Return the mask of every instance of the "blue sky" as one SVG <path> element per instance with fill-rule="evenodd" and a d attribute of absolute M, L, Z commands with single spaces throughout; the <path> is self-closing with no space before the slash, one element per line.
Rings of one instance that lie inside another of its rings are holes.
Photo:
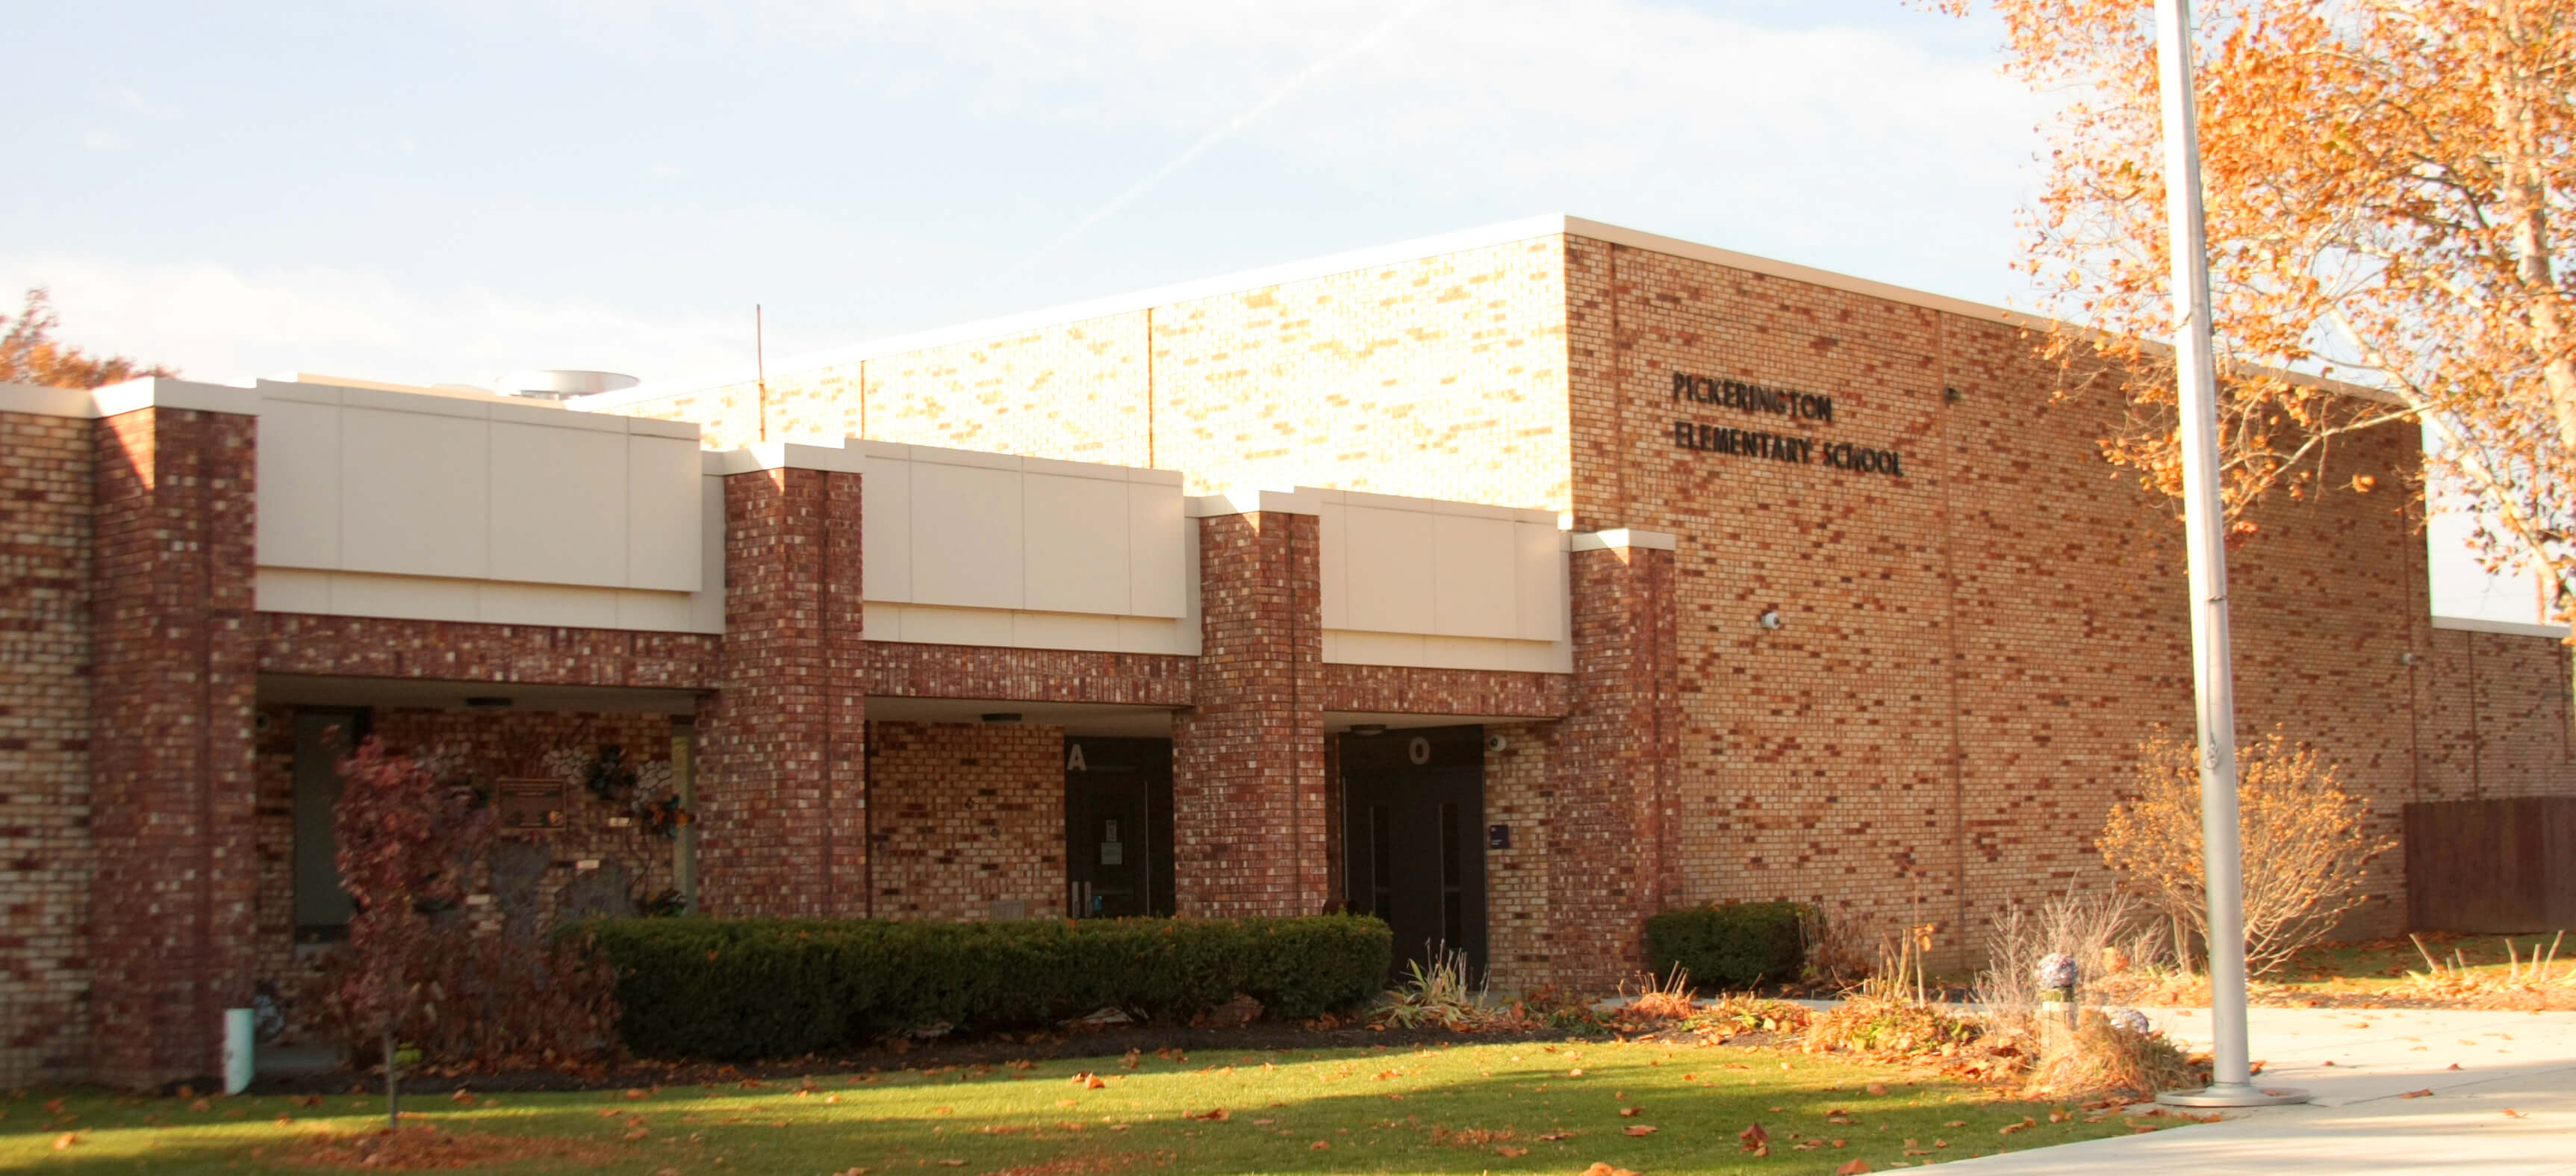
<path fill-rule="evenodd" d="M 0 196 L 0 291 L 51 285 L 71 340 L 224 380 L 296 369 L 415 382 L 484 381 L 515 367 L 599 367 L 661 380 L 737 370 L 749 353 L 751 305 L 766 305 L 770 354 L 783 355 L 1557 210 L 1989 303 L 2031 305 L 2015 271 L 2016 215 L 2035 191 L 2047 103 L 2000 75 L 1999 27 L 1927 14 L 1896 0 L 1595 1 L 1417 0 L 796 3 L 785 0 L 453 0 L 447 3 L 214 5 L 92 1 L 14 11 L 4 156 L 20 162 Z M 2528 590 L 2451 566 L 2446 610 L 2529 617 Z"/>
<path fill-rule="evenodd" d="M 477 380 L 523 366 L 601 366 L 661 379 L 728 362 L 747 350 L 751 304 L 766 303 L 775 355 L 1559 210 L 1984 301 L 2013 299 L 2014 213 L 2030 186 L 2040 104 L 1998 75 L 1998 30 L 1877 1 L 1553 5 L 1474 0 L 1250 5 L 1134 0 L 1085 5 L 976 0 L 931 4 L 522 0 L 397 6 L 90 3 L 33 7 L 15 17 L 13 75 L 20 111 L 0 137 L 23 167 L 0 195 L 0 285 L 53 284 L 72 335 L 217 378 L 298 368 L 407 380 Z M 1103 217 L 1110 204 L 1205 142 L 1202 150 Z"/>

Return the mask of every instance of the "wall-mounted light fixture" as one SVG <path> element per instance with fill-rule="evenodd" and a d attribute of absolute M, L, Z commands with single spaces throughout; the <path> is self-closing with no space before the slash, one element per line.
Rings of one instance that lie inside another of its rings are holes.
<path fill-rule="evenodd" d="M 1356 724 L 1349 728 L 1351 734 L 1363 737 L 1372 737 L 1384 735 L 1388 729 L 1385 724 L 1369 723 L 1367 724 Z"/>
<path fill-rule="evenodd" d="M 1775 607 L 1764 611 L 1757 617 L 1757 622 L 1762 629 L 1769 630 L 1776 630 L 1782 627 L 1783 619 L 1779 610 Z"/>
<path fill-rule="evenodd" d="M 2400 659 L 2401 665 L 2410 667 L 2415 666 L 2418 662 L 2418 655 L 2410 651 L 2401 654 Z"/>

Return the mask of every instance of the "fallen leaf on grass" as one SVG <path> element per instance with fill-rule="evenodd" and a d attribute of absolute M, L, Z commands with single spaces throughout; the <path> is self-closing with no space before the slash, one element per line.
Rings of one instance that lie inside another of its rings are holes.
<path fill-rule="evenodd" d="M 1498 1155 L 1506 1157 L 1518 1157 L 1528 1154 L 1528 1148 L 1505 1145 L 1494 1147 L 1494 1152 Z"/>
<path fill-rule="evenodd" d="M 1614 1167 L 1606 1163 L 1596 1161 L 1586 1169 L 1578 1176 L 1640 1176 L 1636 1172 Z"/>
<path fill-rule="evenodd" d="M 1623 1117 L 1634 1117 L 1640 1113 L 1641 1108 L 1636 1106 L 1626 1106 L 1619 1109 L 1619 1114 Z"/>
<path fill-rule="evenodd" d="M 212 1105 L 207 1098 L 197 1098 L 192 1102 L 190 1110 L 202 1112 L 210 1110 Z"/>
<path fill-rule="evenodd" d="M 1535 1138 L 1544 1141 L 1561 1141 L 1575 1137 L 1576 1132 L 1568 1131 L 1558 1131 L 1541 1134 Z"/>
<path fill-rule="evenodd" d="M 936 1162 L 942 1166 L 955 1167 L 962 1167 L 966 1162 L 961 1159 L 941 1159 Z"/>
<path fill-rule="evenodd" d="M 1623 1129 L 1624 1134 L 1635 1137 L 1647 1136 L 1655 1133 L 1657 1128 L 1647 1125 L 1631 1125 Z"/>
<path fill-rule="evenodd" d="M 1107 1085 L 1104 1079 L 1093 1073 L 1085 1071 L 1076 1074 L 1071 1080 L 1076 1086 L 1086 1089 L 1101 1089 Z"/>
<path fill-rule="evenodd" d="M 1330 1144 L 1326 1141 L 1318 1140 L 1310 1144 L 1310 1150 L 1329 1150 Z"/>
<path fill-rule="evenodd" d="M 1866 1089 L 1868 1093 L 1874 1096 L 1883 1096 L 1889 1094 L 1889 1089 L 1884 1083 L 1872 1082 L 1867 1085 Z"/>
<path fill-rule="evenodd" d="M 1966 1121 L 1962 1120 L 1945 1121 L 1944 1126 L 1950 1128 L 1954 1128 L 1966 1126 Z"/>
<path fill-rule="evenodd" d="M 650 1091 L 642 1088 L 629 1088 L 623 1091 L 623 1098 L 630 1100 L 642 1100 L 650 1097 Z M 753 1083 L 745 1083 L 750 1086 Z"/>
<path fill-rule="evenodd" d="M 1760 1156 L 1768 1156 L 1768 1134 L 1758 1122 L 1750 1125 L 1739 1135 L 1739 1149 Z"/>
<path fill-rule="evenodd" d="M 1217 1107 L 1203 1113 L 1184 1111 L 1184 1117 L 1190 1119 L 1197 1119 L 1209 1121 L 1227 1121 L 1230 1117 L 1230 1111 L 1223 1107 Z"/>
<path fill-rule="evenodd" d="M 1999 1135 L 2007 1135 L 2033 1127 L 2037 1125 L 2036 1119 L 2026 1116 L 2019 1123 L 2009 1124 L 1999 1129 Z"/>
<path fill-rule="evenodd" d="M 1854 1159 L 1835 1169 L 1835 1176 L 1860 1176 L 1874 1171 L 1866 1160 Z"/>
<path fill-rule="evenodd" d="M 64 1133 L 54 1140 L 52 1146 L 54 1150 L 67 1150 L 79 1142 L 76 1133 Z"/>
<path fill-rule="evenodd" d="M 2075 1117 L 2072 1113 L 2062 1108 L 2052 1108 L 2048 1115 L 2050 1123 L 2066 1123 Z"/>
<path fill-rule="evenodd" d="M 623 1138 L 630 1142 L 642 1140 L 649 1135 L 649 1129 L 638 1127 L 630 1130 L 624 1134 Z"/>
<path fill-rule="evenodd" d="M 2397 1097 L 2404 1099 L 2411 1099 L 2431 1096 L 2435 1093 L 2431 1089 L 2427 1088 L 2400 1093 Z"/>

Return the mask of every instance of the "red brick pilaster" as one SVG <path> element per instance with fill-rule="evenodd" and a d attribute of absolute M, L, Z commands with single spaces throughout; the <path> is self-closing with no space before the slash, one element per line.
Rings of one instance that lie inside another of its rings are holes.
<path fill-rule="evenodd" d="M 1322 652 L 1318 520 L 1314 515 L 1264 511 L 1200 519 L 1203 631 L 1194 708 L 1178 713 L 1174 723 L 1176 898 L 1180 914 L 1208 917 L 1318 913 L 1329 902 L 1325 813 Z"/>
<path fill-rule="evenodd" d="M 699 785 L 701 909 L 732 916 L 861 917 L 868 912 L 864 762 L 865 647 L 861 593 L 861 478 L 857 473 L 774 467 L 725 477 L 727 630 L 721 655 L 721 689 L 699 718 L 705 769 Z"/>
<path fill-rule="evenodd" d="M 1557 981 L 1588 990 L 1606 990 L 1643 964 L 1642 922 L 1680 894 L 1674 793 L 1679 730 L 1672 538 L 1643 531 L 1579 537 L 1571 568 L 1574 662 L 1572 711 L 1560 726 L 1560 741 L 1550 762 L 1553 781 L 1548 911 Z"/>
<path fill-rule="evenodd" d="M 250 1003 L 253 971 L 255 635 L 248 626 L 253 613 L 255 416 L 149 406 L 102 420 L 95 433 L 91 818 L 97 863 L 91 899 L 92 1019 L 96 1079 L 128 1088 L 220 1073 L 221 1010 Z"/>

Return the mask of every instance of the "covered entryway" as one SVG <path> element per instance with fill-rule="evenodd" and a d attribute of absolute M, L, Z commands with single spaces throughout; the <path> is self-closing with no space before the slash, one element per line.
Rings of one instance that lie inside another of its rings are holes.
<path fill-rule="evenodd" d="M 1074 736 L 1065 739 L 1067 910 L 1074 917 L 1168 916 L 1174 912 L 1172 742 L 1168 739 Z"/>
<path fill-rule="evenodd" d="M 1398 969 L 1443 950 L 1464 952 L 1473 974 L 1481 976 L 1487 967 L 1482 726 L 1455 726 L 1344 734 L 1339 746 L 1344 802 L 1343 843 L 1349 909 L 1383 918 L 1393 931 Z"/>

